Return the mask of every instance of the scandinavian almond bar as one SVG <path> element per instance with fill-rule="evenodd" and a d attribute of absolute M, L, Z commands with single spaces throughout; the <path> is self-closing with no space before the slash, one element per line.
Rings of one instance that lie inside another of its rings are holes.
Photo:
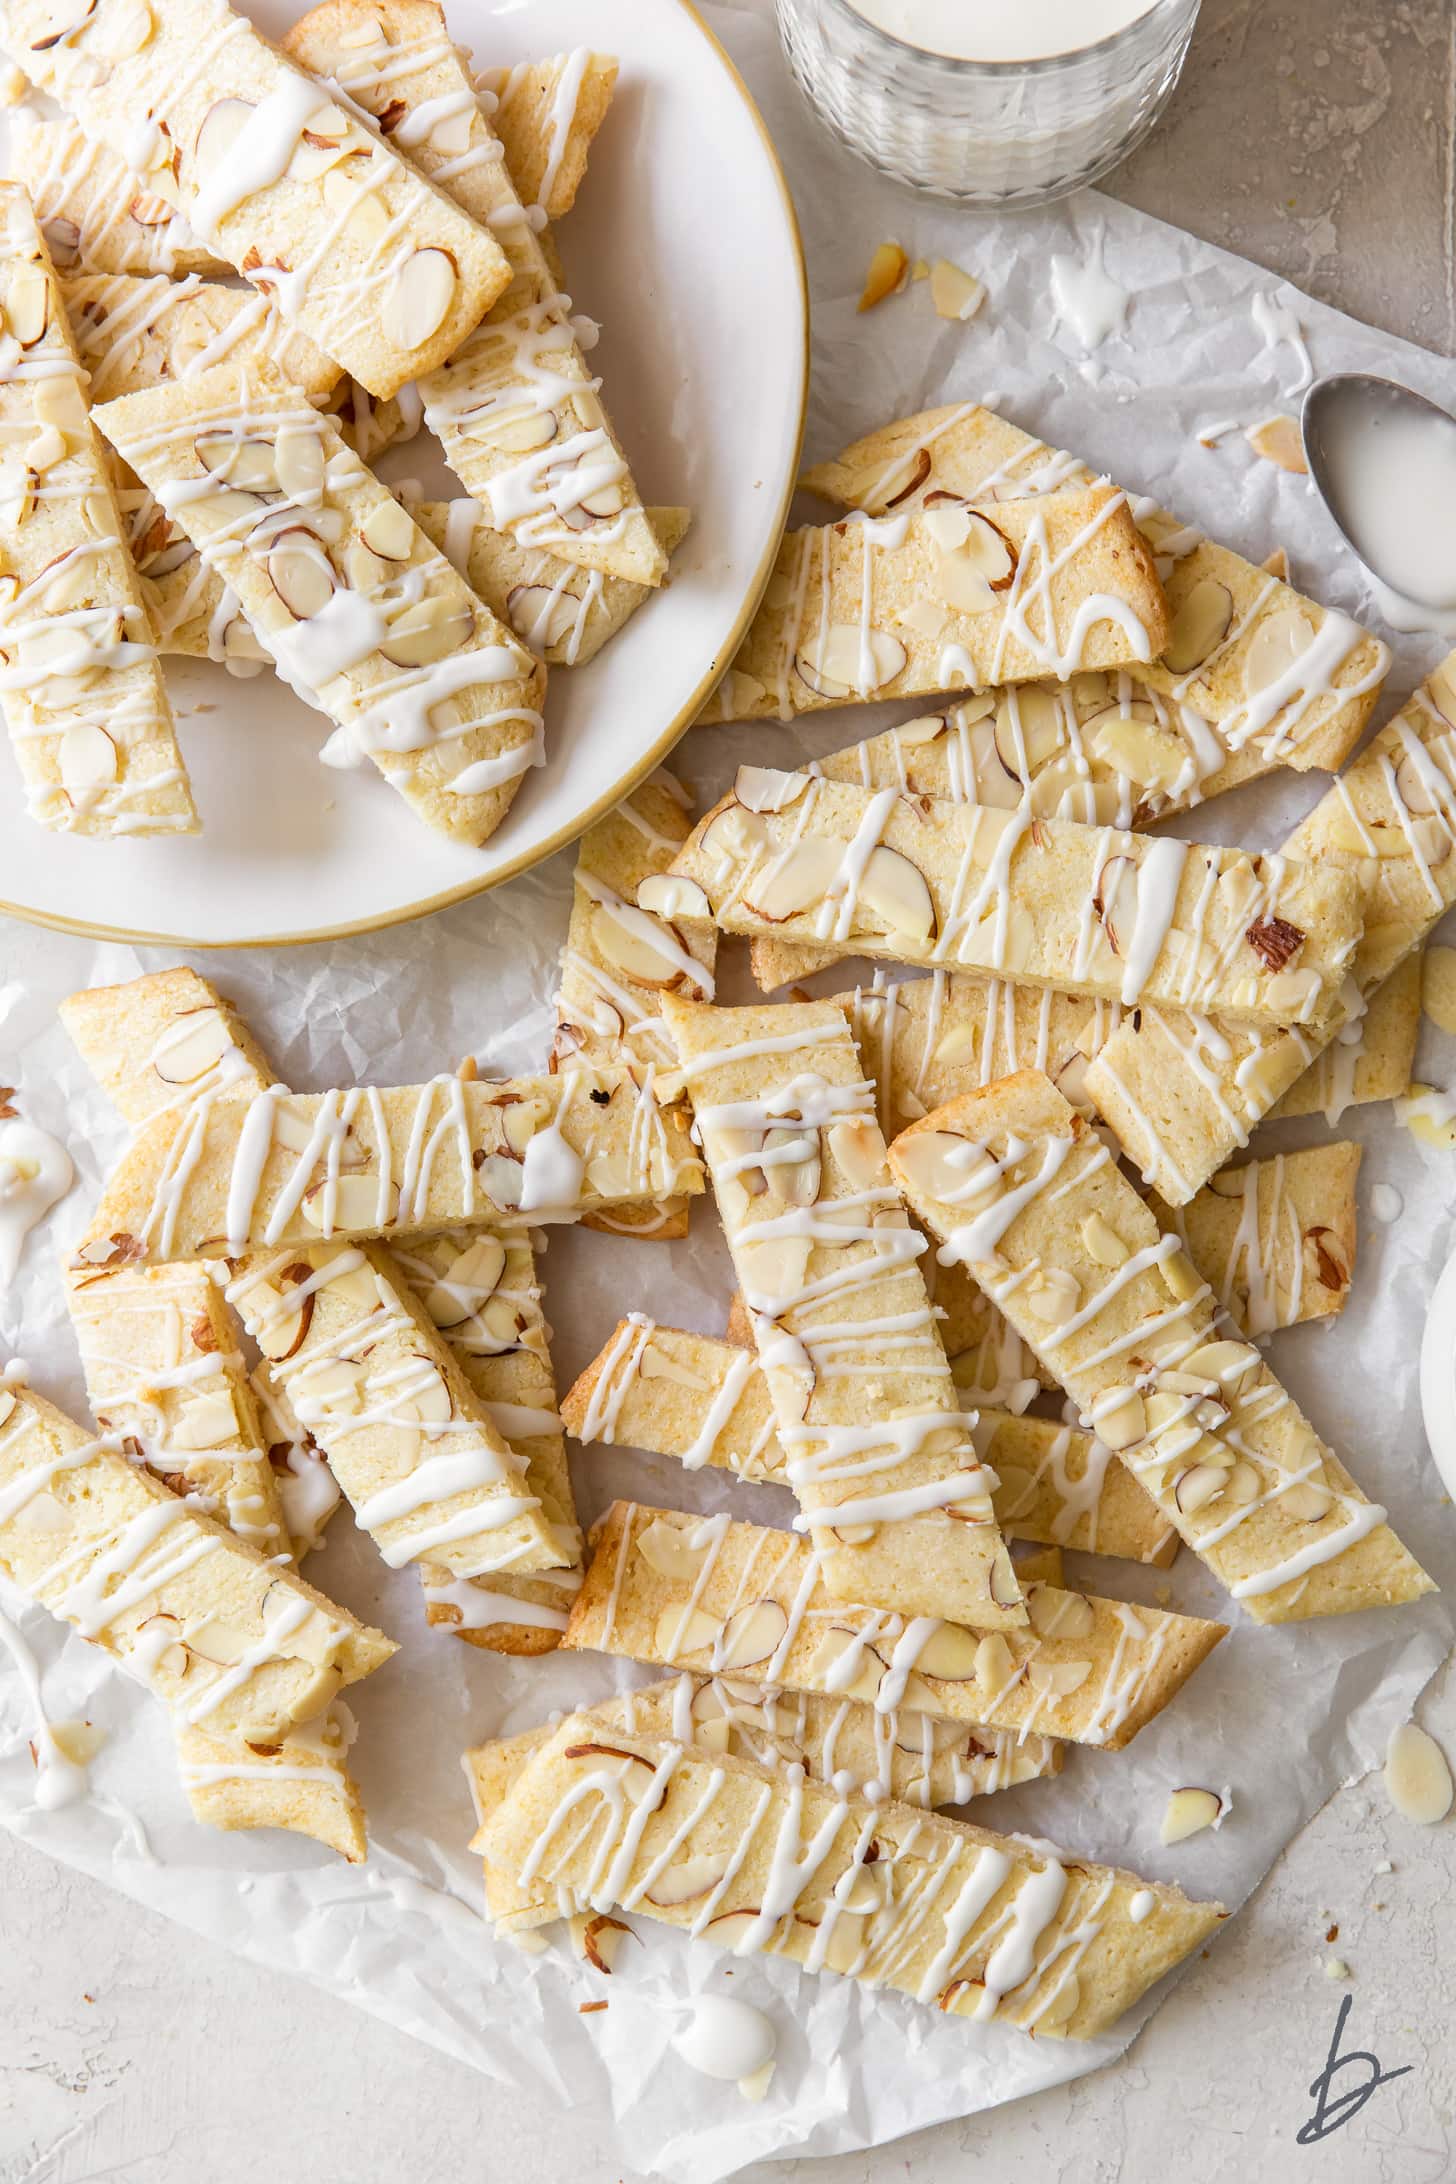
<path fill-rule="evenodd" d="M 608 111 L 618 75 L 617 60 L 580 48 L 542 61 L 521 63 L 507 69 L 486 68 L 476 78 L 482 104 L 504 149 L 508 168 L 521 201 L 554 222 L 571 210 L 585 170 L 589 148 Z"/>
<path fill-rule="evenodd" d="M 396 1270 L 406 1277 L 488 1417 L 523 1467 L 526 1491 L 536 1500 L 559 1557 L 557 1566 L 528 1574 L 506 1569 L 485 1580 L 461 1581 L 443 1566 L 425 1560 L 421 1570 L 428 1623 L 447 1628 L 478 1648 L 514 1655 L 533 1655 L 555 1649 L 580 1582 L 581 1546 L 533 1248 L 526 1234 L 501 1236 L 450 1232 L 403 1242 L 392 1254 Z"/>
<path fill-rule="evenodd" d="M 1356 1257 L 1357 1223 L 1355 1188 L 1363 1149 L 1357 1143 L 1339 1142 L 1224 1169 L 1186 1205 L 1172 1209 L 1154 1195 L 1150 1203 L 1161 1228 L 1177 1234 L 1195 1267 L 1238 1328 L 1255 1340 L 1278 1329 L 1337 1314 L 1348 1301 Z"/>
<path fill-rule="evenodd" d="M 1063 1748 L 1054 1740 L 945 1723 L 923 1714 L 879 1715 L 862 1701 L 766 1689 L 725 1678 L 702 1679 L 680 1675 L 597 1704 L 594 1718 L 630 1734 L 673 1738 L 702 1752 L 739 1754 L 780 1775 L 797 1766 L 811 1779 L 925 1808 L 956 1804 L 1060 1771 Z M 463 1758 L 480 1825 L 485 1826 L 532 1758 L 553 1738 L 554 1723 L 467 1751 Z M 523 1890 L 497 1869 L 486 1866 L 487 1905 L 498 1933 L 514 1933 L 558 1919 L 563 1911 L 556 1890 Z"/>
<path fill-rule="evenodd" d="M 881 1711 L 897 1708 L 1018 1732 L 1033 1732 L 1119 1750 L 1163 1708 L 1224 1635 L 1223 1625 L 1050 1587 L 1028 1587 L 1029 1621 L 1019 1628 L 988 1630 L 930 1616 L 909 1617 L 837 1599 L 826 1586 L 824 1557 L 794 1533 L 617 1501 L 593 1527 L 591 1560 L 562 1645 L 688 1671 L 865 1700 Z"/>
<path fill-rule="evenodd" d="M 1164 1234 L 1097 1134 L 1043 1076 L 1027 1071 L 955 1102 L 905 1132 L 891 1148 L 891 1167 L 913 1207 L 949 1255 L 964 1263 L 1060 1379 L 1089 1429 L 1122 1457 L 1184 1539 L 1257 1622 L 1281 1622 L 1413 1600 L 1432 1588 L 1428 1578 L 1250 1344 L 1220 1334 L 1215 1299 L 1173 1234 Z"/>
<path fill-rule="evenodd" d="M 109 439 L 240 601 L 257 636 L 291 685 L 335 722 L 341 742 L 366 754 L 426 824 L 470 844 L 486 840 L 504 816 L 525 772 L 541 759 L 544 671 L 479 601 L 384 486 L 344 447 L 336 428 L 261 360 L 107 403 L 96 414 Z"/>
<path fill-rule="evenodd" d="M 573 1218 L 602 1206 L 700 1190 L 703 1179 L 681 1116 L 663 1109 L 623 1071 L 579 1066 L 551 1076 L 483 1083 L 443 1077 L 421 1086 L 293 1094 L 276 1085 L 253 1097 L 205 1096 L 180 1113 L 163 1113 L 140 1132 L 120 1161 L 97 1210 L 88 1241 L 109 1239 L 122 1255 L 160 1262 L 335 1240 L 348 1242 L 460 1226 L 500 1227 Z"/>
<path fill-rule="evenodd" d="M 61 291 L 78 354 L 89 375 L 92 402 L 145 390 L 224 363 L 235 364 L 261 356 L 274 364 L 281 376 L 316 402 L 329 394 L 342 377 L 340 367 L 283 318 L 276 301 L 261 292 L 241 290 L 213 281 L 74 272 L 60 274 Z"/>
<path fill-rule="evenodd" d="M 790 1480 L 834 1594 L 917 1615 L 946 1613 L 991 1626 L 1025 1620 L 1010 1561 L 995 1527 L 988 1476 L 976 1454 L 916 1260 L 926 1247 L 910 1228 L 885 1162 L 885 1144 L 842 1012 L 831 1002 L 780 1008 L 716 1009 L 665 992 L 661 1000 L 762 1362 Z"/>
<path fill-rule="evenodd" d="M 600 1354 L 584 1370 L 563 1401 L 562 1416 L 568 1432 L 583 1444 L 622 1445 L 674 1457 L 691 1470 L 707 1464 L 750 1480 L 788 1486 L 784 1452 L 777 1435 L 763 1369 L 755 1353 L 724 1341 L 661 1325 L 636 1313 L 620 1322 Z M 982 1410 L 974 1427 L 975 1442 L 999 1480 L 992 1501 L 1002 1536 L 1167 1564 L 1176 1536 L 1141 1487 L 1092 1437 L 1050 1420 Z"/>
<path fill-rule="evenodd" d="M 95 837 L 195 833 L 198 824 L 140 584 L 127 549 L 103 444 L 93 429 L 58 283 L 24 190 L 0 184 L 0 448 L 0 692 L 31 815 L 45 827 Z"/>
<path fill-rule="evenodd" d="M 676 1063 L 675 1047 L 659 1013 L 661 993 L 673 990 L 694 999 L 713 1000 L 717 933 L 702 915 L 705 904 L 698 890 L 669 876 L 669 866 L 691 830 L 687 798 L 675 778 L 660 769 L 583 836 L 578 852 L 570 920 L 562 954 L 553 1067 L 579 1059 L 628 1067 L 641 1083 Z M 687 1234 L 689 1205 L 680 1199 L 593 1217 L 593 1225 L 663 1239 Z"/>
<path fill-rule="evenodd" d="M 21 106 L 8 113 L 6 173 L 28 190 L 56 267 L 65 275 L 73 271 L 120 275 L 180 277 L 195 274 L 212 279 L 233 273 L 233 266 L 197 239 L 179 212 L 113 150 L 89 136 L 66 114 L 46 118 Z M 160 139 L 154 149 L 166 150 Z"/>
<path fill-rule="evenodd" d="M 1214 1932 L 1223 1912 L 1117 1870 L 1059 1858 L 1050 1850 L 904 1806 L 785 1780 L 738 1756 L 702 1754 L 689 1745 L 611 1730 L 588 1713 L 563 1723 L 471 1845 L 514 1880 L 608 1909 L 642 1912 L 745 1957 L 766 1950 L 812 1970 L 831 1969 L 979 2021 L 993 2019 L 1041 2036 L 1089 2038 L 1107 2029 L 1155 1981 Z"/>
<path fill-rule="evenodd" d="M 1351 964 L 1352 985 L 1364 1003 L 1419 945 L 1456 899 L 1456 662 L 1455 653 L 1439 666 L 1326 793 L 1285 844 L 1286 853 L 1354 874 L 1365 929 Z M 1148 1183 L 1170 1204 L 1184 1204 L 1234 1153 L 1344 1024 L 1337 1021 L 1321 1033 L 1252 1034 L 1235 1026 L 1149 1007 L 1121 1026 L 1087 1068 L 1085 1088 Z"/>
<path fill-rule="evenodd" d="M 388 1254 L 376 1245 L 342 1248 L 317 1242 L 247 1259 L 230 1280 L 227 1295 L 272 1366 L 294 1413 L 321 1447 L 363 1530 L 370 1533 L 390 1567 L 427 1560 L 462 1578 L 506 1570 L 523 1573 L 560 1566 L 570 1560 L 525 1482 L 525 1466 L 480 1406 L 421 1304 L 397 1280 Z"/>
<path fill-rule="evenodd" d="M 938 713 L 910 722 L 815 760 L 813 769 L 827 778 L 868 789 L 891 789 L 1013 810 L 1025 799 L 1035 816 L 1139 829 L 1272 769 L 1251 749 L 1231 758 L 1208 725 L 1119 671 L 1113 674 L 1082 673 L 1061 684 L 1024 684 L 980 693 Z M 839 957 L 835 948 L 811 950 L 768 940 L 753 943 L 754 978 L 764 990 L 807 976 Z"/>
<path fill-rule="evenodd" d="M 1097 487 L 984 510 L 957 505 L 879 519 L 861 517 L 786 534 L 761 605 L 727 671 L 698 716 L 704 723 L 793 716 L 828 706 L 1030 681 L 1152 661 L 1170 634 L 1164 599 L 1149 551 L 1120 493 Z"/>
<path fill-rule="evenodd" d="M 525 546 L 548 547 L 561 558 L 651 587 L 661 583 L 667 566 L 581 350 L 571 308 L 512 181 L 505 159 L 436 0 L 379 0 L 365 8 L 347 0 L 324 0 L 292 27 L 284 44 L 292 58 L 373 115 L 387 136 L 499 243 L 510 263 L 511 283 L 448 356 L 417 376 L 427 421 L 464 488 L 487 508 L 492 524 Z"/>
<path fill-rule="evenodd" d="M 118 1659 L 167 1703 L 177 1724 L 269 1738 L 321 1713 L 342 1688 L 381 1665 L 395 1650 L 393 1643 L 201 1514 L 109 1443 L 97 1440 L 14 1377 L 13 1367 L 0 1396 L 0 1566 L 13 1582 Z"/>
<path fill-rule="evenodd" d="M 93 1268 L 82 1265 L 67 1269 L 67 1296 L 91 1409 L 101 1433 L 118 1435 L 125 1451 L 178 1493 L 192 1495 L 235 1534 L 267 1554 L 289 1556 L 290 1546 L 279 1491 L 235 1330 L 207 1267 Z"/>
<path fill-rule="evenodd" d="M 11 0 L 0 22 L 0 43 L 20 68 L 71 111 L 83 128 L 144 174 L 148 188 L 181 211 L 194 232 L 234 268 L 276 295 L 286 315 L 377 396 L 386 396 L 451 353 L 507 284 L 511 271 L 497 242 L 221 0 L 97 0 L 72 30 L 55 35 L 55 0 Z"/>
<path fill-rule="evenodd" d="M 834 942 L 850 953 L 931 968 L 952 967 L 1108 1002 L 1220 1010 L 1239 1021 L 1317 1024 L 1337 1014 L 1340 987 L 1360 932 L 1359 894 L 1349 869 L 1036 818 L 1023 807 L 1014 812 L 849 787 L 804 772 L 780 773 L 745 766 L 730 793 L 700 820 L 671 869 L 702 888 L 720 931 Z"/>
<path fill-rule="evenodd" d="M 315 1720 L 274 1740 L 221 1736 L 201 1726 L 179 1728 L 177 1740 L 180 1779 L 195 1818 L 223 1831 L 277 1828 L 310 1836 L 357 1865 L 367 1858 L 365 1816 L 358 1789 L 345 1764 L 353 1732 L 352 1717 L 336 1703 Z"/>
<path fill-rule="evenodd" d="M 1419 944 L 1369 997 L 1362 1016 L 1343 1027 L 1270 1111 L 1270 1119 L 1277 1120 L 1319 1114 L 1333 1128 L 1350 1107 L 1399 1098 L 1407 1092 L 1413 1072 L 1421 1019 L 1421 993 L 1424 946 Z"/>
<path fill-rule="evenodd" d="M 478 501 L 416 503 L 411 511 L 422 529 L 454 563 L 475 591 L 537 656 L 554 666 L 586 665 L 653 594 L 648 586 L 582 566 L 551 551 L 521 547 L 509 533 L 493 528 Z M 690 510 L 676 507 L 649 507 L 646 515 L 666 555 L 671 558 L 690 526 Z"/>
<path fill-rule="evenodd" d="M 1334 770 L 1355 749 L 1391 664 L 1387 647 L 1344 615 L 1304 597 L 1266 569 L 1256 567 L 1144 499 L 1134 501 L 1134 514 L 1155 556 L 1168 601 L 1171 635 L 1159 658 L 1137 671 L 1149 701 L 1161 697 L 1206 722 L 1233 755 L 1257 752 L 1260 772 L 1275 764 Z M 1090 482 L 1091 473 L 1081 460 L 1052 449 L 982 406 L 967 404 L 919 414 L 870 434 L 803 478 L 804 487 L 844 506 L 876 513 L 914 509 L 946 493 L 985 504 L 1055 493 Z"/>

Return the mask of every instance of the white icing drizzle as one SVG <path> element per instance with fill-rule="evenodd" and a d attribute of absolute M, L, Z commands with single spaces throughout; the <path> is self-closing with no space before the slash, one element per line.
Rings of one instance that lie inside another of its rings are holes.
<path fill-rule="evenodd" d="M 72 1186 L 75 1171 L 65 1147 L 52 1135 L 16 1116 L 0 1119 L 0 1294 L 16 1277 L 27 1236 Z"/>

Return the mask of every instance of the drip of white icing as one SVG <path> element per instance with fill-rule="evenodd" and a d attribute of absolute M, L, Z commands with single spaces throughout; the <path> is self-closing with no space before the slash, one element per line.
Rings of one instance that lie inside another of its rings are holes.
<path fill-rule="evenodd" d="M 55 1137 L 18 1118 L 0 1119 L 0 1291 L 15 1278 L 27 1235 L 72 1187 L 75 1172 L 68 1153 Z"/>
<path fill-rule="evenodd" d="M 56 1810 L 79 1800 L 89 1792 L 90 1784 L 86 1766 L 72 1758 L 59 1741 L 57 1731 L 73 1730 L 77 1724 L 52 1724 L 44 1713 L 39 1669 L 35 1657 L 19 1630 L 0 1612 L 0 1641 L 11 1657 L 32 1700 L 37 1720 L 32 1746 L 36 1772 L 34 1802 L 41 1810 Z"/>
<path fill-rule="evenodd" d="M 675 2037 L 673 2045 L 686 2062 L 706 2076 L 735 2082 L 754 2078 L 774 2059 L 777 2037 L 773 2024 L 761 2011 L 733 1997 L 705 1995 L 694 2001 L 690 2021 Z"/>

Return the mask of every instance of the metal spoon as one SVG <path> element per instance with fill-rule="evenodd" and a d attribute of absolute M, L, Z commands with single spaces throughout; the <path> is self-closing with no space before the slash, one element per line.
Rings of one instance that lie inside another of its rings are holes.
<path fill-rule="evenodd" d="M 1434 402 L 1398 382 L 1372 374 L 1336 372 L 1315 380 L 1304 397 L 1301 426 L 1310 474 L 1334 525 L 1359 559 L 1381 583 L 1419 605 L 1439 610 L 1456 605 L 1448 590 L 1443 594 L 1413 587 L 1407 575 L 1403 582 L 1371 559 L 1361 539 L 1358 521 L 1341 498 L 1332 445 L 1342 415 L 1363 411 L 1367 420 L 1397 417 L 1433 419 L 1456 435 L 1456 417 Z"/>

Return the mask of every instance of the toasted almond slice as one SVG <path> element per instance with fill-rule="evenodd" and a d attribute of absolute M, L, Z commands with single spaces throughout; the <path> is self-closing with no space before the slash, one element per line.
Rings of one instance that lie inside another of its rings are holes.
<path fill-rule="evenodd" d="M 662 1610 L 657 1623 L 653 1650 L 667 1660 L 678 1660 L 686 1655 L 713 1648 L 724 1627 L 718 1618 L 700 1609 L 685 1610 L 677 1605 Z"/>
<path fill-rule="evenodd" d="M 384 560 L 401 562 L 410 560 L 415 538 L 415 526 L 406 509 L 396 501 L 390 499 L 371 510 L 361 526 L 361 538 L 370 550 Z"/>
<path fill-rule="evenodd" d="M 1110 1269 L 1123 1265 L 1130 1255 L 1126 1245 L 1101 1214 L 1093 1212 L 1081 1224 L 1081 1239 L 1089 1254 L 1097 1264 Z"/>
<path fill-rule="evenodd" d="M 1293 474 L 1308 475 L 1308 466 L 1299 423 L 1293 416 L 1282 414 L 1267 418 L 1246 432 L 1247 442 L 1258 456 Z"/>
<path fill-rule="evenodd" d="M 918 1674 L 944 1681 L 969 1681 L 977 1676 L 980 1640 L 975 1632 L 952 1623 L 944 1623 L 931 1633 L 917 1655 L 914 1665 Z"/>
<path fill-rule="evenodd" d="M 1216 1791 L 1192 1786 L 1175 1789 L 1170 1796 L 1160 1830 L 1160 1839 L 1164 1845 L 1172 1845 L 1218 1823 L 1224 1815 L 1225 1807 L 1222 1799 Z"/>
<path fill-rule="evenodd" d="M 858 904 L 873 913 L 891 936 L 902 935 L 916 942 L 928 941 L 936 931 L 936 914 L 929 886 L 922 872 L 903 853 L 880 844 L 869 855 L 858 890 Z"/>
<path fill-rule="evenodd" d="M 201 1391 L 185 1404 L 168 1428 L 166 1438 L 171 1446 L 184 1451 L 203 1451 L 219 1447 L 238 1436 L 239 1426 L 231 1392 L 224 1384 Z"/>
<path fill-rule="evenodd" d="M 700 1854 L 677 1860 L 669 1864 L 644 1891 L 647 1900 L 661 1907 L 675 1907 L 706 1895 L 723 1879 L 735 1854 L 727 1847 L 721 1851 Z"/>
<path fill-rule="evenodd" d="M 762 1600 L 747 1604 L 735 1611 L 724 1628 L 718 1663 L 726 1670 L 750 1666 L 770 1658 L 781 1643 L 788 1627 L 787 1615 L 776 1601 Z"/>
<path fill-rule="evenodd" d="M 1081 1594 L 1052 1586 L 1035 1585 L 1029 1588 L 1026 1596 L 1029 1618 L 1039 1636 L 1078 1639 L 1089 1637 L 1095 1628 L 1095 1614 L 1089 1601 Z"/>
<path fill-rule="evenodd" d="M 889 633 L 862 630 L 857 624 L 835 624 L 813 636 L 795 655 L 795 670 L 812 691 L 827 698 L 841 698 L 856 694 L 867 696 L 881 689 L 903 671 L 907 657 L 904 645 Z"/>
<path fill-rule="evenodd" d="M 695 881 L 665 873 L 650 875 L 641 882 L 637 891 L 637 905 L 650 914 L 670 920 L 706 920 L 711 918 L 711 905 L 706 895 Z"/>
<path fill-rule="evenodd" d="M 315 1184 L 305 1193 L 302 1203 L 303 1218 L 323 1233 L 330 1234 L 337 1228 L 354 1229 L 388 1225 L 397 1215 L 399 1194 L 397 1185 L 389 1184 L 383 1194 L 383 1210 L 381 1214 L 381 1188 L 377 1179 L 364 1175 L 342 1174 L 333 1179 Z M 332 1206 L 332 1224 L 328 1220 Z"/>
<path fill-rule="evenodd" d="M 458 1254 L 427 1292 L 423 1302 L 434 1325 L 444 1330 L 471 1320 L 489 1296 L 495 1292 L 506 1266 L 506 1249 L 500 1238 L 482 1235 Z"/>
<path fill-rule="evenodd" d="M 975 316 L 985 297 L 984 285 L 953 262 L 939 257 L 934 262 L 929 274 L 932 303 L 937 315 L 944 320 L 966 321 Z"/>
<path fill-rule="evenodd" d="M 79 794 L 103 789 L 116 781 L 119 770 L 119 753 L 111 735 L 96 723 L 81 723 L 65 729 L 60 740 L 59 761 L 62 784 L 67 791 Z"/>
<path fill-rule="evenodd" d="M 1404 1723 L 1393 1729 L 1387 1747 L 1384 1774 L 1385 1787 L 1392 1804 L 1402 1817 L 1419 1825 L 1435 1825 L 1445 1818 L 1453 1802 L 1453 1776 L 1444 1754 L 1428 1733 L 1413 1723 Z"/>
<path fill-rule="evenodd" d="M 1290 607 L 1265 617 L 1260 621 L 1245 655 L 1243 677 L 1246 696 L 1254 697 L 1281 679 L 1308 650 L 1315 640 L 1315 628 L 1300 607 Z"/>
<path fill-rule="evenodd" d="M 886 242 L 877 246 L 872 256 L 856 310 L 862 313 L 873 308 L 891 294 L 903 289 L 908 274 L 909 260 L 903 248 L 897 242 Z"/>
<path fill-rule="evenodd" d="M 414 251 L 394 276 L 381 309 L 381 323 L 386 336 L 398 349 L 415 349 L 430 340 L 451 309 L 457 285 L 457 270 L 454 259 L 444 250 L 433 246 Z"/>
<path fill-rule="evenodd" d="M 204 114 L 195 139 L 194 154 L 200 177 L 205 179 L 223 168 L 236 141 L 255 110 L 252 102 L 235 97 L 226 97 L 213 103 Z"/>
<path fill-rule="evenodd" d="M 657 1574 L 670 1580 L 693 1582 L 701 1571 L 707 1552 L 707 1545 L 695 1545 L 689 1531 L 658 1518 L 653 1520 L 636 1538 L 636 1550 Z"/>
<path fill-rule="evenodd" d="M 1224 641 L 1233 618 L 1233 599 L 1228 587 L 1214 579 L 1205 577 L 1198 580 L 1180 602 L 1174 614 L 1171 638 L 1164 657 L 1167 667 L 1175 674 L 1189 673 L 1212 655 Z"/>
<path fill-rule="evenodd" d="M 463 649 L 472 635 L 475 620 L 469 603 L 439 593 L 406 606 L 392 618 L 379 649 L 385 658 L 398 666 L 424 667 Z"/>

